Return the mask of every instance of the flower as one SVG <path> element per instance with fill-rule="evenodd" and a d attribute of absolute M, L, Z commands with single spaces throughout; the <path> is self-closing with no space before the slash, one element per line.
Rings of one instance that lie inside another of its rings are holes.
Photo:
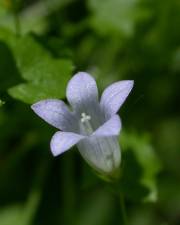
<path fill-rule="evenodd" d="M 79 72 L 72 77 L 67 86 L 66 95 L 72 109 L 72 111 L 62 100 L 52 99 L 43 100 L 31 105 L 34 112 L 48 123 L 62 131 L 56 132 L 52 138 L 50 145 L 53 155 L 56 156 L 66 151 L 76 144 L 80 153 L 90 166 L 92 166 L 95 170 L 104 175 L 112 175 L 118 170 L 121 160 L 121 155 L 118 138 L 121 128 L 121 121 L 117 112 L 131 91 L 134 82 L 129 80 L 116 82 L 109 86 L 105 89 L 99 103 L 98 96 L 98 90 L 94 78 L 86 72 Z"/>

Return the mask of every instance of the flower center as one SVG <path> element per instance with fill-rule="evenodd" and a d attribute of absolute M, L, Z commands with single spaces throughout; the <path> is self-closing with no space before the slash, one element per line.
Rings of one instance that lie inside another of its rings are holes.
<path fill-rule="evenodd" d="M 90 122 L 91 118 L 91 116 L 83 112 L 82 114 L 81 112 L 81 117 L 80 121 L 81 119 L 81 124 L 82 132 L 89 135 L 90 134 L 93 132 L 93 129 Z"/>
<path fill-rule="evenodd" d="M 91 116 L 86 114 L 87 113 L 82 112 L 84 113 L 81 113 L 81 121 L 82 123 L 86 123 L 87 121 L 91 120 Z"/>

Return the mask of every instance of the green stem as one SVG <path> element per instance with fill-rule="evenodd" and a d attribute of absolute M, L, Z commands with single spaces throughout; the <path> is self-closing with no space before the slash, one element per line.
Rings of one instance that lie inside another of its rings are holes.
<path fill-rule="evenodd" d="M 119 221 L 121 221 L 121 225 L 128 225 L 127 213 L 126 212 L 125 199 L 122 191 L 119 185 L 119 181 L 117 179 L 113 184 L 112 182 L 112 187 L 111 185 L 114 194 L 116 198 L 118 201 L 118 205 L 120 209 L 120 214 L 122 219 Z"/>
<path fill-rule="evenodd" d="M 125 204 L 124 197 L 122 193 L 120 193 L 120 202 L 121 212 L 123 223 L 123 225 L 127 225 L 128 224 L 127 221 L 127 217 Z"/>

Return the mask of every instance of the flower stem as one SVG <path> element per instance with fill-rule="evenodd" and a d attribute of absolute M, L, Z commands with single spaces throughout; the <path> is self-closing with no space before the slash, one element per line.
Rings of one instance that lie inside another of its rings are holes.
<path fill-rule="evenodd" d="M 127 221 L 127 217 L 125 204 L 124 197 L 122 193 L 120 193 L 120 203 L 121 213 L 122 217 L 123 225 L 128 225 Z"/>
<path fill-rule="evenodd" d="M 123 192 L 124 191 L 120 188 L 119 183 L 117 180 L 113 183 L 112 182 L 112 186 L 111 186 L 115 197 L 116 199 L 118 204 L 117 204 L 119 209 L 121 218 L 120 223 L 120 225 L 128 225 L 128 222 L 126 210 L 125 200 Z"/>

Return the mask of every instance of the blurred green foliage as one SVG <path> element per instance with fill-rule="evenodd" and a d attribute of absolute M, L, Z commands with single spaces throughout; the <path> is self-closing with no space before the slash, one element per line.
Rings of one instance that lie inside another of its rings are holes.
<path fill-rule="evenodd" d="M 4 103 L 1 99 L 0 102 L 0 106 L 4 105 L 5 103 L 5 101 Z"/>
<path fill-rule="evenodd" d="M 179 0 L 76 0 L 29 0 L 25 1 L 1 0 L 0 7 L 0 134 L 0 225 L 37 225 L 41 224 L 92 225 L 101 225 L 122 224 L 122 216 L 120 208 L 120 192 L 123 193 L 129 221 L 129 225 L 179 225 L 180 217 L 180 166 L 179 162 L 180 148 L 180 109 L 179 102 L 180 94 L 179 90 L 180 76 L 180 4 Z M 56 158 L 52 158 L 49 148 L 49 141 L 55 130 L 40 119 L 31 111 L 29 104 L 45 98 L 60 98 L 65 100 L 65 90 L 67 82 L 76 71 L 88 71 L 95 77 L 101 92 L 109 84 L 120 79 L 133 79 L 135 83 L 134 91 L 120 111 L 123 123 L 123 131 L 120 137 L 122 152 L 121 179 L 117 185 L 116 193 L 109 184 L 99 179 L 96 175 L 86 164 L 78 153 L 76 148 Z"/>

